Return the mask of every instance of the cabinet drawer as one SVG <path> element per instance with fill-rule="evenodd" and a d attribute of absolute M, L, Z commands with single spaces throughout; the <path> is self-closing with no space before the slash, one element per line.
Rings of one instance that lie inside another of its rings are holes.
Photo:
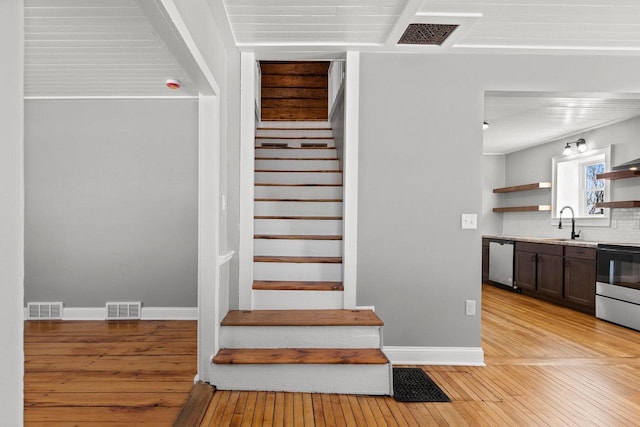
<path fill-rule="evenodd" d="M 565 246 L 565 255 L 566 257 L 582 259 L 589 260 L 596 260 L 596 249 L 594 248 L 581 247 L 571 246 Z"/>
<path fill-rule="evenodd" d="M 536 253 L 562 256 L 564 251 L 562 245 L 549 244 L 540 243 L 520 242 L 516 242 L 516 250 Z"/>

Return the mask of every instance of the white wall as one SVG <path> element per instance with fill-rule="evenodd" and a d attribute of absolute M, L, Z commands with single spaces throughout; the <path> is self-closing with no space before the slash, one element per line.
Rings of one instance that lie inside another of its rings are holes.
<path fill-rule="evenodd" d="M 480 299 L 481 270 L 480 230 L 460 230 L 460 213 L 482 213 L 482 147 L 483 97 L 486 90 L 594 92 L 640 93 L 640 57 L 634 56 L 487 55 L 445 55 L 375 54 L 363 53 L 361 57 L 360 180 L 358 267 L 358 305 L 375 305 L 385 323 L 385 344 L 400 346 L 480 346 L 480 316 L 464 316 L 464 299 Z M 523 178 L 539 177 L 536 169 Z"/>
<path fill-rule="evenodd" d="M 26 222 L 25 245 L 25 301 L 63 301 L 66 307 L 103 307 L 106 301 L 141 301 L 147 307 L 197 307 L 197 243 L 198 99 L 154 100 L 28 100 L 25 106 Z"/>
<path fill-rule="evenodd" d="M 640 117 L 629 120 L 578 135 L 569 139 L 563 139 L 506 155 L 505 172 L 506 185 L 516 185 L 539 181 L 552 181 L 552 158 L 561 154 L 565 142 L 579 138 L 585 138 L 590 149 L 612 146 L 612 156 L 611 165 L 614 166 L 640 157 Z M 532 213 L 504 213 L 495 215 L 503 215 L 503 231 L 504 235 L 543 237 L 559 237 L 566 238 L 568 232 L 566 227 L 562 230 L 557 230 L 557 221 L 551 222 L 549 212 L 536 212 Z M 624 242 L 640 242 L 640 229 L 633 229 L 633 220 L 640 220 L 640 209 L 612 209 L 610 214 L 617 227 L 578 227 L 582 232 L 581 237 L 586 240 Z M 640 200 L 640 178 L 611 181 L 611 200 Z M 550 204 L 552 192 L 548 190 L 539 190 L 535 192 L 526 192 L 503 196 L 509 204 Z"/>
<path fill-rule="evenodd" d="M 0 411 L 3 426 L 21 426 L 23 421 L 23 268 L 23 152 L 23 2 L 18 0 L 0 1 L 0 55 L 2 62 L 0 69 L 0 77 L 5 84 L 0 87 L 0 116 L 2 124 L 0 128 L 0 280 L 2 290 L 3 308 L 0 312 L 0 362 L 2 366 L 0 377 Z"/>

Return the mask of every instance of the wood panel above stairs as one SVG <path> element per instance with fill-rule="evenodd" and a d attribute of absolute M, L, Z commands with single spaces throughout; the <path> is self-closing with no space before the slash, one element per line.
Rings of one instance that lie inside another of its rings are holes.
<path fill-rule="evenodd" d="M 286 62 L 260 61 L 262 77 L 261 110 L 262 120 L 268 121 L 291 120 L 315 120 L 326 121 L 328 117 L 328 74 L 329 62 Z"/>

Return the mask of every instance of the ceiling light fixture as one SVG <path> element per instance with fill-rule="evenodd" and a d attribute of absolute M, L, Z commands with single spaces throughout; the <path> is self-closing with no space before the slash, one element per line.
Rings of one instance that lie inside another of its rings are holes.
<path fill-rule="evenodd" d="M 572 142 L 567 142 L 562 153 L 564 155 L 568 155 L 576 153 L 571 145 L 571 144 L 575 144 L 577 152 L 583 153 L 583 152 L 587 151 L 588 148 L 585 139 L 581 138 L 577 140 Z"/>
<path fill-rule="evenodd" d="M 484 130 L 488 129 L 489 125 L 489 122 L 485 121 L 483 123 L 483 130 Z"/>

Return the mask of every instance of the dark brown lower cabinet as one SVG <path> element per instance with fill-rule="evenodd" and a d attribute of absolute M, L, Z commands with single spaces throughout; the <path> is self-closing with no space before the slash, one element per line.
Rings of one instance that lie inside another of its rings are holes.
<path fill-rule="evenodd" d="M 532 292 L 536 291 L 537 254 L 529 251 L 518 250 L 518 242 L 516 242 L 515 259 L 515 268 L 514 275 L 517 287 Z"/>
<path fill-rule="evenodd" d="M 484 282 L 489 280 L 489 239 L 483 237 L 482 242 L 482 281 Z"/>
<path fill-rule="evenodd" d="M 537 292 L 547 297 L 557 299 L 563 299 L 563 256 L 553 255 L 538 253 L 537 268 Z"/>
<path fill-rule="evenodd" d="M 587 248 L 565 247 L 564 274 L 564 298 L 567 304 L 572 308 L 591 314 L 595 314 L 595 293 L 596 271 L 596 250 L 592 248 Z"/>

